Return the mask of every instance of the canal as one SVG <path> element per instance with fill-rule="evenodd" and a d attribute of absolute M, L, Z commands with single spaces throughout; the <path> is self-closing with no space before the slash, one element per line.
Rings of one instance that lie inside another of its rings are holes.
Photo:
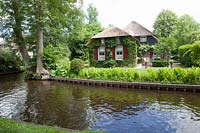
<path fill-rule="evenodd" d="M 96 130 L 102 130 L 106 132 L 113 133 L 176 133 L 199 133 L 200 129 L 200 93 L 158 91 L 130 89 L 108 88 L 91 87 L 74 85 L 52 81 L 25 81 L 22 73 L 17 75 L 4 75 L 0 76 L 0 116 L 17 120 L 20 120 L 33 123 L 79 130 L 89 129 Z"/>

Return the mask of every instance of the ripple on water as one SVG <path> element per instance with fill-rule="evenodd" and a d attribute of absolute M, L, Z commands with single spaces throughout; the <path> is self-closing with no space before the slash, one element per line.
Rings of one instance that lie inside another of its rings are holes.
<path fill-rule="evenodd" d="M 19 113 L 20 114 L 25 109 L 25 105 L 24 107 L 26 100 L 27 92 L 25 88 L 26 87 L 18 87 L 20 88 L 16 88 L 11 91 L 11 90 L 6 93 L 3 94 L 5 95 L 1 95 L 0 100 L 0 116 L 8 118 L 20 119 Z"/>
<path fill-rule="evenodd" d="M 191 93 L 173 92 L 159 91 L 133 90 L 97 88 L 78 86 L 55 82 L 26 81 L 20 80 L 15 81 L 7 82 L 0 84 L 0 116 L 14 119 L 18 119 L 40 124 L 50 125 L 81 130 L 88 128 L 96 130 L 103 130 L 112 133 L 162 133 L 199 133 L 200 129 L 200 93 Z"/>

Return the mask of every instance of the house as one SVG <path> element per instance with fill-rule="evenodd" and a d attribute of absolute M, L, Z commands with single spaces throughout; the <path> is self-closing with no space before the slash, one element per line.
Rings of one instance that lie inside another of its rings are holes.
<path fill-rule="evenodd" d="M 151 45 L 149 46 L 156 44 L 157 42 L 157 37 L 150 31 L 138 23 L 134 21 L 133 21 L 127 25 L 123 30 L 130 34 L 130 35 L 136 39 L 140 42 L 141 46 L 144 45 Z M 146 51 L 143 56 L 144 57 L 148 59 L 148 60 L 152 60 L 154 55 L 154 53 L 152 49 L 147 51 Z"/>
<path fill-rule="evenodd" d="M 0 38 L 0 47 L 1 49 L 6 48 L 11 48 L 13 50 L 18 50 L 18 47 L 16 43 L 10 42 L 10 43 L 5 40 L 2 38 Z"/>
<path fill-rule="evenodd" d="M 88 44 L 89 48 L 89 53 L 90 65 L 92 66 L 99 67 L 103 67 L 122 66 L 135 66 L 137 62 L 136 60 L 137 58 L 137 48 L 139 44 L 135 38 L 134 38 L 128 33 L 116 27 L 111 27 L 99 33 L 93 37 L 92 38 Z"/>
<path fill-rule="evenodd" d="M 0 49 L 1 49 L 5 48 L 7 43 L 4 39 L 0 38 Z"/>
<path fill-rule="evenodd" d="M 137 50 L 140 45 L 146 45 L 150 46 L 155 44 L 157 42 L 157 38 L 153 35 L 154 34 L 138 23 L 134 21 L 131 22 L 131 23 L 127 25 L 124 29 L 120 29 L 116 27 L 111 27 L 99 33 L 93 37 L 91 39 L 88 44 L 89 44 L 90 65 L 92 66 L 99 67 L 122 66 L 135 66 L 137 62 Z M 154 54 L 153 50 L 150 49 L 144 53 L 143 57 L 150 61 L 153 58 Z"/>

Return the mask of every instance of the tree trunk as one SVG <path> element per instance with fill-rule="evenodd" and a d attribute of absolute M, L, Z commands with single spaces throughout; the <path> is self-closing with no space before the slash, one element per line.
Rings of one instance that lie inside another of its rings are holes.
<path fill-rule="evenodd" d="M 41 25 L 39 24 L 37 24 L 37 62 L 36 73 L 43 75 L 46 75 L 50 73 L 45 69 L 44 69 L 42 61 L 43 51 L 43 29 Z"/>
<path fill-rule="evenodd" d="M 29 66 L 29 62 L 30 58 L 28 54 L 28 51 L 27 51 L 25 42 L 24 41 L 21 45 L 18 40 L 17 43 L 19 47 L 19 49 L 23 59 L 24 64 L 27 68 Z M 25 40 L 22 38 L 17 38 L 20 40 Z"/>
<path fill-rule="evenodd" d="M 24 63 L 24 64 L 27 68 L 29 66 L 29 62 L 30 58 L 28 54 L 28 52 L 26 48 L 26 44 L 24 40 L 24 38 L 22 34 L 22 31 L 18 31 L 14 34 L 16 34 L 16 42 L 19 48 L 19 50 L 22 56 Z"/>
<path fill-rule="evenodd" d="M 14 30 L 14 33 L 16 37 L 16 42 L 19 47 L 20 52 L 22 56 L 25 66 L 29 66 L 29 58 L 30 60 L 28 53 L 27 48 L 26 50 L 26 45 L 22 32 L 22 14 L 20 13 L 19 6 L 20 6 L 17 0 L 13 0 L 11 1 L 12 3 L 12 8 L 14 12 L 14 16 L 15 24 L 16 24 L 13 30 Z"/>

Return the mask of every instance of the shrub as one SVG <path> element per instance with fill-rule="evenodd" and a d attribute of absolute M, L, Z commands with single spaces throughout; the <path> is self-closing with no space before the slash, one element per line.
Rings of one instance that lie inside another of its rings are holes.
<path fill-rule="evenodd" d="M 74 74 L 78 74 L 80 70 L 84 68 L 84 61 L 80 59 L 74 59 L 71 61 L 70 68 L 70 73 Z"/>
<path fill-rule="evenodd" d="M 55 70 L 57 66 L 56 64 L 58 63 L 57 61 L 64 58 L 69 58 L 70 54 L 70 52 L 67 46 L 60 44 L 56 46 L 51 45 L 53 44 L 49 44 L 44 48 L 43 57 L 43 64 L 45 68 L 51 70 Z"/>
<path fill-rule="evenodd" d="M 175 68 L 171 69 L 169 68 L 157 69 L 159 70 L 149 69 L 140 71 L 130 68 L 83 68 L 79 73 L 78 77 L 81 78 L 85 78 L 99 80 L 112 80 L 116 81 L 139 82 L 150 82 L 169 83 L 175 83 L 196 84 L 200 84 L 200 68 L 186 68 L 188 69 L 182 68 Z"/>
<path fill-rule="evenodd" d="M 152 66 L 155 67 L 165 67 L 169 65 L 169 62 L 166 60 L 153 60 L 152 62 Z"/>
<path fill-rule="evenodd" d="M 191 57 L 192 63 L 195 67 L 196 66 L 200 67 L 200 41 L 198 41 L 194 43 L 191 47 Z"/>
<path fill-rule="evenodd" d="M 110 59 L 111 60 L 99 61 L 94 61 L 96 65 L 95 66 L 95 67 L 99 68 L 103 68 L 101 67 L 106 68 L 115 67 L 117 65 L 117 61 Z"/>
<path fill-rule="evenodd" d="M 51 75 L 53 76 L 57 76 L 68 77 L 69 76 L 70 66 L 70 62 L 68 58 L 65 59 L 64 59 L 57 61 L 57 62 L 55 66 L 55 69 L 51 70 L 50 71 Z"/>
<path fill-rule="evenodd" d="M 104 61 L 103 67 L 109 68 L 110 67 L 114 67 L 116 65 L 116 61 L 114 60 L 110 60 L 105 62 Z"/>
<path fill-rule="evenodd" d="M 178 52 L 180 60 L 180 63 L 185 66 L 188 67 L 192 66 L 191 56 L 191 52 L 190 49 L 192 45 L 190 44 L 185 44 L 187 45 L 183 45 L 178 48 Z"/>
<path fill-rule="evenodd" d="M 18 55 L 17 57 L 15 53 L 14 53 L 9 49 L 0 49 L 0 72 L 14 72 L 22 70 L 20 68 L 20 67 L 22 64 L 21 60 L 20 59 Z"/>

